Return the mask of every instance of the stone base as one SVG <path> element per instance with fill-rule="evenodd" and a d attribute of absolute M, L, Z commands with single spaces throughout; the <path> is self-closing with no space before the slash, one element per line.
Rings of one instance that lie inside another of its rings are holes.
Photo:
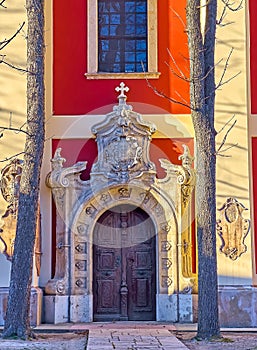
<path fill-rule="evenodd" d="M 257 299 L 257 288 L 244 286 L 225 286 L 219 288 L 219 314 L 221 327 L 257 327 L 257 315 L 256 311 Z M 44 296 L 44 311 L 45 317 L 44 322 L 49 323 L 82 322 L 92 322 L 93 310 L 93 299 L 92 295 L 69 296 Z M 198 294 L 181 294 L 177 295 L 159 294 L 156 297 L 156 320 L 163 322 L 184 322 L 186 323 L 197 322 Z M 0 298 L 1 306 L 6 302 Z M 0 314 L 0 322 L 1 320 L 1 312 Z"/>
<path fill-rule="evenodd" d="M 31 302 L 30 308 L 31 326 L 37 326 L 41 324 L 42 312 L 42 302 L 43 294 L 41 289 L 37 287 L 32 287 L 31 290 L 31 297 L 30 304 Z M 4 325 L 5 316 L 6 314 L 8 297 L 9 289 L 8 287 L 0 287 L 0 326 Z"/>
<path fill-rule="evenodd" d="M 162 294 L 157 295 L 156 316 L 156 321 L 169 322 L 193 322 L 193 296 L 190 294 L 174 294 L 172 295 Z"/>
<path fill-rule="evenodd" d="M 245 328 L 252 327 L 257 327 L 257 314 L 256 310 L 257 300 L 257 288 L 249 286 L 226 286 L 222 287 L 219 287 L 219 311 L 220 323 L 221 327 L 241 327 Z"/>
<path fill-rule="evenodd" d="M 44 298 L 44 322 L 47 323 L 54 323 L 52 324 L 71 322 L 92 322 L 92 300 L 92 296 L 86 295 L 73 295 L 69 296 L 51 295 L 45 295 Z"/>
<path fill-rule="evenodd" d="M 70 297 L 66 296 L 48 295 L 43 297 L 44 315 L 43 322 L 52 324 L 63 323 L 69 322 L 69 311 L 68 313 L 69 305 L 69 298 Z"/>
<path fill-rule="evenodd" d="M 93 296 L 91 295 L 73 295 L 75 296 L 71 296 L 71 310 L 70 314 L 71 318 L 71 322 L 92 322 L 93 320 Z"/>

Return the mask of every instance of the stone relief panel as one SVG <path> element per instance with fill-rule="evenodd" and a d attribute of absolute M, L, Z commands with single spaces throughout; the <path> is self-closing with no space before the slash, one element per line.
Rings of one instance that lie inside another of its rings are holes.
<path fill-rule="evenodd" d="M 217 232 L 221 240 L 220 252 L 222 252 L 227 257 L 234 261 L 238 259 L 241 255 L 247 251 L 247 247 L 245 243 L 245 239 L 250 229 L 250 220 L 243 218 L 242 214 L 247 208 L 236 199 L 234 198 L 228 198 L 224 204 L 219 210 L 220 212 L 220 216 L 217 222 Z"/>
<path fill-rule="evenodd" d="M 0 187 L 2 195 L 5 200 L 8 204 L 5 212 L 1 219 L 0 228 L 0 239 L 4 245 L 4 249 L 3 253 L 6 255 L 7 259 L 11 261 L 13 256 L 14 244 L 16 233 L 17 220 L 18 210 L 18 206 L 20 186 L 20 182 L 22 173 L 23 165 L 23 161 L 19 159 L 15 158 L 1 170 Z M 37 272 L 38 276 L 40 272 L 41 258 L 41 240 L 40 213 L 40 209 L 38 205 L 37 221 L 37 225 L 35 245 L 35 259 Z"/>

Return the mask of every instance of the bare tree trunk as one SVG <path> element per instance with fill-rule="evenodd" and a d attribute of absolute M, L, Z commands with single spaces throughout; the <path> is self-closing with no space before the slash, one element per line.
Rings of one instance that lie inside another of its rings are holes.
<path fill-rule="evenodd" d="M 43 153 L 44 139 L 44 15 L 43 0 L 27 0 L 26 3 L 28 23 L 27 44 L 27 67 L 28 71 L 27 84 L 27 136 L 25 146 L 25 152 L 23 170 L 20 185 L 20 190 L 17 227 L 11 273 L 11 277 L 6 319 L 4 328 L 3 337 L 8 337 L 15 335 L 21 338 L 27 338 L 30 333 L 30 320 L 29 316 L 30 304 L 30 296 L 34 248 L 37 219 L 37 212 L 39 193 L 40 172 Z"/>
<path fill-rule="evenodd" d="M 201 32 L 201 21 L 200 16 L 201 0 L 187 0 L 187 23 L 190 63 L 190 94 L 192 113 L 192 118 L 195 132 L 196 144 L 196 157 L 197 181 L 196 185 L 197 217 L 198 259 L 198 282 L 199 286 L 198 295 L 198 331 L 197 336 L 202 339 L 209 338 L 220 335 L 220 331 L 218 315 L 218 296 L 217 273 L 216 242 L 216 161 L 215 140 L 216 132 L 214 126 L 215 82 L 214 56 L 217 6 L 217 0 L 210 0 L 206 2 L 206 23 L 204 36 Z"/>

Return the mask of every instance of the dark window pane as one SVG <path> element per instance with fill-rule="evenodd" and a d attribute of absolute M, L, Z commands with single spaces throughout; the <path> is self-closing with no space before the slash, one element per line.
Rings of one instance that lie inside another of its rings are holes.
<path fill-rule="evenodd" d="M 104 24 L 109 24 L 109 16 L 107 15 L 102 15 L 99 19 L 99 24 L 103 25 Z"/>
<path fill-rule="evenodd" d="M 136 48 L 137 50 L 141 50 L 145 51 L 146 49 L 146 40 L 137 40 L 136 43 Z"/>
<path fill-rule="evenodd" d="M 120 49 L 120 41 L 115 39 L 111 39 L 113 40 L 110 40 L 110 50 L 114 51 Z"/>
<path fill-rule="evenodd" d="M 109 40 L 102 40 L 101 43 L 101 47 L 102 51 L 107 51 L 109 48 Z"/>
<path fill-rule="evenodd" d="M 146 26 L 142 25 L 138 25 L 136 28 L 136 35 L 146 35 Z"/>
<path fill-rule="evenodd" d="M 135 24 L 135 14 L 128 14 L 130 15 L 126 15 L 125 18 L 125 24 Z"/>
<path fill-rule="evenodd" d="M 134 40 L 126 40 L 125 45 L 125 51 L 131 51 L 133 50 L 134 52 L 135 48 L 135 44 L 136 44 Z"/>
<path fill-rule="evenodd" d="M 116 25 L 111 25 L 110 28 L 110 35 L 112 36 L 116 36 L 118 31 L 118 26 Z"/>
<path fill-rule="evenodd" d="M 125 72 L 130 73 L 131 72 L 135 72 L 135 64 L 125 64 Z"/>
<path fill-rule="evenodd" d="M 115 1 L 107 0 L 99 0 L 98 3 L 99 30 L 98 29 L 99 43 L 98 47 L 99 55 L 98 65 L 99 71 L 108 72 L 142 72 L 141 60 L 143 61 L 146 68 L 147 65 L 147 0 L 119 0 Z"/>
<path fill-rule="evenodd" d="M 147 66 L 143 61 L 143 65 L 142 67 L 142 63 L 137 63 L 136 66 L 136 72 L 143 72 L 147 71 Z"/>
<path fill-rule="evenodd" d="M 113 13 L 110 17 L 110 23 L 113 24 L 120 24 L 120 15 L 116 14 L 114 15 Z"/>
<path fill-rule="evenodd" d="M 133 34 L 134 36 L 135 32 L 135 25 L 126 25 L 125 28 L 125 35 L 131 35 Z"/>
<path fill-rule="evenodd" d="M 109 1 L 110 5 L 110 12 L 120 12 L 120 2 L 118 1 Z"/>
<path fill-rule="evenodd" d="M 125 2 L 125 12 L 135 12 L 136 8 L 135 10 L 135 2 L 133 1 L 129 1 Z"/>
<path fill-rule="evenodd" d="M 115 61 L 115 63 L 119 63 L 121 61 L 120 56 L 120 52 L 116 52 Z"/>
<path fill-rule="evenodd" d="M 137 5 L 137 12 L 145 12 L 147 11 L 146 6 L 146 1 L 140 2 L 142 1 L 137 1 L 136 7 Z"/>
<path fill-rule="evenodd" d="M 129 63 L 131 62 L 135 62 L 135 53 L 133 52 L 126 52 L 125 55 L 125 61 Z"/>
<path fill-rule="evenodd" d="M 98 6 L 99 12 L 108 12 L 108 4 L 106 2 L 102 2 L 100 0 Z"/>
<path fill-rule="evenodd" d="M 109 33 L 109 26 L 103 25 L 104 26 L 100 26 L 100 35 L 103 36 L 107 36 Z"/>
<path fill-rule="evenodd" d="M 144 52 L 137 52 L 136 55 L 136 61 L 139 62 L 143 61 L 144 63 L 146 60 L 146 56 Z"/>
<path fill-rule="evenodd" d="M 114 64 L 113 66 L 113 70 L 112 71 L 117 73 L 120 72 L 121 72 L 121 68 L 119 64 Z"/>
<path fill-rule="evenodd" d="M 144 14 L 137 14 L 136 17 L 136 23 L 139 24 L 143 24 L 145 26 L 147 18 L 146 20 L 146 14 L 142 13 Z"/>

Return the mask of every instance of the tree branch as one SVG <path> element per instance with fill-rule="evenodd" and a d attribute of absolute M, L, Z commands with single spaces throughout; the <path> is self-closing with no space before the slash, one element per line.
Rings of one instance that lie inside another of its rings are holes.
<path fill-rule="evenodd" d="M 243 0 L 241 0 L 241 1 L 238 6 L 233 8 L 234 2 L 233 3 L 229 3 L 229 0 L 222 0 L 222 1 L 225 6 L 225 8 L 229 9 L 231 11 L 235 12 L 243 8 L 242 3 L 243 5 Z"/>
<path fill-rule="evenodd" d="M 222 152 L 224 152 L 229 149 L 232 148 L 231 146 L 223 150 L 222 149 L 224 146 L 226 142 L 226 140 L 230 132 L 233 128 L 235 125 L 237 121 L 238 120 L 234 120 L 234 121 L 231 126 L 230 126 L 226 132 L 220 145 L 217 151 L 216 150 L 216 155 Z M 228 122 L 227 122 L 221 130 L 224 130 L 226 126 L 227 124 L 228 126 Z M 230 120 L 231 120 L 235 117 L 233 116 Z"/>
<path fill-rule="evenodd" d="M 231 121 L 235 118 L 235 113 L 224 125 L 217 133 L 218 134 L 222 132 Z"/>
<path fill-rule="evenodd" d="M 0 64 L 2 63 L 8 66 L 9 67 L 21 72 L 25 73 L 29 73 L 28 72 L 27 70 L 16 66 L 10 63 L 9 63 L 3 59 L 6 56 L 4 55 L 0 55 Z"/>
<path fill-rule="evenodd" d="M 26 131 L 21 129 L 21 128 L 5 127 L 0 126 L 0 132 L 8 130 L 13 131 L 15 131 L 18 135 L 20 132 L 30 136 L 30 134 Z"/>
<path fill-rule="evenodd" d="M 171 102 L 174 103 L 181 105 L 190 109 L 193 109 L 189 104 L 185 103 L 182 102 L 172 98 L 168 96 L 164 93 L 160 91 L 155 87 L 151 84 L 147 78 L 145 78 L 148 86 L 149 87 L 156 93 L 156 95 L 166 99 Z"/>
<path fill-rule="evenodd" d="M 25 153 L 23 150 L 22 152 L 20 152 L 12 156 L 6 158 L 2 160 L 0 160 L 0 163 L 2 163 L 10 160 L 22 154 L 26 154 Z"/>
<path fill-rule="evenodd" d="M 5 39 L 1 42 L 0 43 L 0 50 L 1 50 L 9 44 L 20 32 L 24 26 L 25 24 L 25 22 L 23 22 L 17 30 L 10 38 L 6 39 Z"/>
<path fill-rule="evenodd" d="M 235 75 L 225 81 L 223 81 L 227 71 L 229 65 L 229 61 L 233 52 L 234 49 L 232 47 L 231 49 L 225 63 L 223 71 L 219 81 L 217 85 L 216 86 L 216 90 L 223 85 L 229 82 L 233 79 L 237 77 L 237 76 L 242 73 L 240 72 L 236 73 Z"/>
<path fill-rule="evenodd" d="M 225 24 L 222 24 L 222 23 L 226 16 L 227 10 L 229 10 L 235 12 L 243 8 L 242 3 L 243 5 L 243 0 L 241 0 L 240 4 L 236 7 L 231 7 L 235 4 L 233 3 L 229 3 L 229 0 L 222 0 L 222 2 L 224 5 L 222 12 L 219 18 L 220 19 L 216 21 L 217 25 L 221 26 L 225 26 L 233 23 L 234 22 L 229 22 Z"/>
<path fill-rule="evenodd" d="M 174 9 L 170 7 L 170 9 L 176 16 L 180 21 L 185 29 L 186 29 L 186 25 L 182 18 Z"/>
<path fill-rule="evenodd" d="M 190 82 L 190 79 L 187 77 L 186 76 L 180 68 L 176 62 L 172 54 L 168 48 L 167 51 L 172 61 L 172 62 L 176 68 L 178 70 L 179 74 L 175 72 L 175 71 L 170 65 L 168 62 L 165 62 L 165 63 L 169 68 L 172 73 L 177 77 L 187 82 Z"/>
<path fill-rule="evenodd" d="M 0 2 L 0 7 L 7 8 L 4 4 L 4 2 L 7 0 L 3 0 L 1 1 Z"/>

